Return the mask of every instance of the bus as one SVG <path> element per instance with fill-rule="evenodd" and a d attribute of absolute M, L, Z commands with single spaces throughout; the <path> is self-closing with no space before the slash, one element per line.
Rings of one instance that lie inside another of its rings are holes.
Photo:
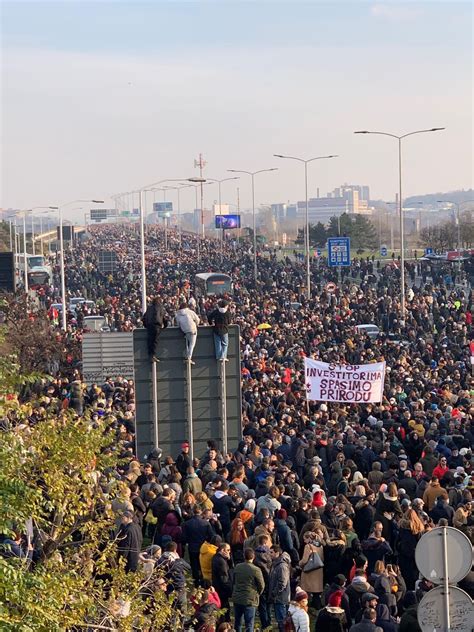
<path fill-rule="evenodd" d="M 36 267 L 28 271 L 28 284 L 30 289 L 37 289 L 41 287 L 45 287 L 52 284 L 52 274 L 50 266 L 36 266 Z"/>
<path fill-rule="evenodd" d="M 27 254 L 26 257 L 27 262 L 28 270 L 39 267 L 43 267 L 47 265 L 46 258 L 42 255 L 31 255 Z M 15 263 L 16 269 L 22 271 L 24 270 L 25 258 L 24 253 L 17 253 L 15 256 Z"/>
<path fill-rule="evenodd" d="M 211 296 L 231 294 L 233 290 L 231 277 L 229 275 L 222 273 L 214 273 L 200 273 L 195 275 L 195 284 L 196 296 Z"/>

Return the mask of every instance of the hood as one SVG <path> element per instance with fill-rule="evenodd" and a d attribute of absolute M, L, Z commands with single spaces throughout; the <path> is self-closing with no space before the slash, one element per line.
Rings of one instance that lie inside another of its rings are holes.
<path fill-rule="evenodd" d="M 275 560 L 274 565 L 275 567 L 282 564 L 291 565 L 291 559 L 288 553 L 287 552 L 283 552 L 277 560 Z"/>
<path fill-rule="evenodd" d="M 174 513 L 170 513 L 166 516 L 165 520 L 165 524 L 168 526 L 178 526 L 179 522 L 177 515 Z"/>
<path fill-rule="evenodd" d="M 200 554 L 207 555 L 212 555 L 212 556 L 216 554 L 218 549 L 217 545 L 210 544 L 209 542 L 205 541 L 201 546 L 200 550 Z"/>
<path fill-rule="evenodd" d="M 431 482 L 430 481 L 429 486 L 435 488 L 440 487 L 440 485 L 439 481 L 434 481 L 436 482 Z"/>
<path fill-rule="evenodd" d="M 225 496 L 226 496 L 226 493 L 220 490 L 217 490 L 214 495 L 216 499 L 220 499 Z"/>
<path fill-rule="evenodd" d="M 326 608 L 327 612 L 332 613 L 330 614 L 335 614 L 339 615 L 344 613 L 344 611 L 343 609 L 339 607 L 335 607 L 327 606 Z"/>
<path fill-rule="evenodd" d="M 368 582 L 362 577 L 356 576 L 352 581 L 350 585 L 351 588 L 357 592 L 364 593 L 366 592 L 370 592 L 370 586 Z"/>

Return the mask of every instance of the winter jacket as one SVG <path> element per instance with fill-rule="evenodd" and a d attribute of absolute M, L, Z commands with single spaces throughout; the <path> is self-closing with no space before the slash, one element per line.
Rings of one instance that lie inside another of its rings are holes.
<path fill-rule="evenodd" d="M 368 562 L 368 572 L 370 573 L 374 571 L 375 562 L 380 560 L 384 561 L 385 555 L 390 555 L 393 551 L 389 544 L 386 540 L 379 540 L 373 537 L 370 537 L 362 542 L 362 551 L 367 558 Z"/>
<path fill-rule="evenodd" d="M 184 308 L 177 311 L 175 316 L 178 327 L 186 334 L 187 333 L 197 334 L 197 325 L 199 325 L 199 318 L 196 313 L 192 310 L 188 308 Z"/>
<path fill-rule="evenodd" d="M 371 527 L 374 521 L 375 509 L 367 500 L 363 499 L 355 505 L 355 514 L 353 522 L 355 531 L 356 531 L 359 537 L 360 541 L 367 539 L 370 533 Z"/>
<path fill-rule="evenodd" d="M 217 553 L 212 558 L 211 562 L 212 580 L 212 584 L 223 602 L 231 598 L 232 592 L 232 584 L 230 566 L 229 561 L 219 553 Z"/>
<path fill-rule="evenodd" d="M 446 490 L 440 485 L 439 481 L 434 482 L 430 482 L 426 488 L 423 496 L 423 500 L 425 504 L 427 512 L 431 511 L 434 507 L 437 498 L 441 496 L 446 500 L 448 499 L 448 494 Z"/>
<path fill-rule="evenodd" d="M 289 609 L 289 613 L 292 619 L 296 632 L 310 632 L 310 622 L 309 617 L 306 611 L 300 607 L 294 604 L 290 604 Z"/>
<path fill-rule="evenodd" d="M 278 536 L 280 545 L 283 551 L 290 554 L 293 548 L 293 543 L 291 531 L 288 525 L 285 520 L 281 519 L 275 519 L 275 526 Z"/>
<path fill-rule="evenodd" d="M 196 494 L 202 492 L 202 483 L 199 477 L 195 474 L 187 476 L 183 481 L 182 486 L 183 493 L 191 492 L 195 497 Z"/>
<path fill-rule="evenodd" d="M 342 608 L 328 606 L 319 611 L 316 623 L 315 629 L 327 632 L 345 632 L 347 629 L 346 615 Z"/>
<path fill-rule="evenodd" d="M 438 500 L 435 505 L 433 509 L 428 513 L 436 525 L 440 519 L 447 519 L 449 525 L 452 525 L 454 514 L 454 509 L 444 500 Z"/>
<path fill-rule="evenodd" d="M 121 525 L 117 535 L 118 551 L 119 557 L 124 557 L 126 561 L 125 570 L 128 571 L 136 571 L 138 567 L 139 556 L 143 539 L 140 527 L 135 523 L 132 522 L 126 525 Z"/>
<path fill-rule="evenodd" d="M 171 512 L 165 517 L 165 522 L 161 530 L 161 534 L 162 536 L 166 535 L 171 537 L 172 541 L 177 543 L 178 547 L 177 552 L 180 557 L 182 556 L 182 538 L 183 540 L 182 529 L 179 523 L 179 519 L 175 512 Z"/>
<path fill-rule="evenodd" d="M 222 525 L 222 529 L 226 535 L 230 531 L 231 523 L 233 516 L 238 505 L 227 493 L 217 490 L 211 498 L 213 504 L 214 512 L 219 515 L 219 519 Z"/>
<path fill-rule="evenodd" d="M 284 551 L 280 556 L 273 561 L 268 580 L 268 599 L 270 603 L 289 604 L 290 598 L 290 588 L 291 562 L 289 554 Z"/>
<path fill-rule="evenodd" d="M 346 588 L 345 593 L 349 601 L 349 609 L 351 616 L 351 620 L 354 620 L 356 614 L 362 607 L 362 603 L 361 599 L 364 593 L 369 592 L 373 592 L 373 588 L 363 577 L 355 576 L 350 585 Z"/>
<path fill-rule="evenodd" d="M 382 632 L 381 628 L 370 621 L 371 620 L 363 619 L 360 622 L 350 627 L 349 632 Z M 408 630 L 405 632 L 409 632 Z"/>
<path fill-rule="evenodd" d="M 257 607 L 259 604 L 259 599 L 265 588 L 265 584 L 261 570 L 255 564 L 247 562 L 242 562 L 235 567 L 233 579 L 233 583 L 232 602 L 239 605 Z"/>
<path fill-rule="evenodd" d="M 205 540 L 209 541 L 214 533 L 210 523 L 199 516 L 195 516 L 183 524 L 183 537 L 189 548 L 189 552 L 194 553 L 199 553 L 201 546 Z"/>
<path fill-rule="evenodd" d="M 214 309 L 208 316 L 208 320 L 209 324 L 213 325 L 213 330 L 216 335 L 222 336 L 228 333 L 228 328 L 231 323 L 231 316 L 228 310 L 222 312 L 218 309 Z"/>
<path fill-rule="evenodd" d="M 259 545 L 255 550 L 255 555 L 254 564 L 261 570 L 263 578 L 264 578 L 265 586 L 268 587 L 269 581 L 269 576 L 271 569 L 273 560 L 271 555 L 270 550 L 267 546 Z"/>
<path fill-rule="evenodd" d="M 261 509 L 268 509 L 271 518 L 273 518 L 275 513 L 281 508 L 281 503 L 269 494 L 265 495 L 260 497 L 257 502 L 256 509 L 256 515 L 263 510 Z"/>
<path fill-rule="evenodd" d="M 418 604 L 414 604 L 416 605 L 411 606 L 405 610 L 401 618 L 399 626 L 399 632 L 421 632 L 417 617 L 417 612 Z"/>
<path fill-rule="evenodd" d="M 212 579 L 212 560 L 217 552 L 217 546 L 205 541 L 201 546 L 199 554 L 199 560 L 202 574 L 204 579 L 211 581 Z"/>

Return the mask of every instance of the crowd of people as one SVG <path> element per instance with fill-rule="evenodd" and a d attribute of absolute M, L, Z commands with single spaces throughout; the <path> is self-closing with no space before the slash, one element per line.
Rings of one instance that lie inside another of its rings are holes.
<path fill-rule="evenodd" d="M 148 295 L 156 299 L 144 322 L 163 327 L 174 319 L 181 326 L 188 311 L 220 333 L 231 322 L 241 326 L 242 439 L 228 454 L 211 437 L 206 451 L 192 460 L 184 436 L 180 454 L 151 453 L 145 464 L 134 458 L 134 382 L 118 377 L 86 388 L 77 369 L 49 384 L 43 397 L 64 401 L 80 415 L 92 407 L 92 419 L 107 413 L 115 416 L 118 436 L 130 446 L 131 458 L 121 474 L 121 494 L 112 507 L 116 516 L 118 550 L 129 572 L 156 573 L 158 589 L 172 595 L 178 609 L 189 614 L 189 624 L 199 631 L 269 629 L 326 632 L 413 632 L 419 629 L 415 614 L 422 596 L 435 585 L 420 575 L 414 562 L 414 551 L 422 535 L 437 526 L 448 525 L 463 531 L 474 542 L 473 376 L 471 371 L 472 297 L 470 289 L 445 286 L 443 278 L 430 278 L 421 262 L 408 263 L 407 317 L 401 319 L 399 265 L 356 258 L 343 274 L 314 258 L 311 263 L 312 293 L 308 300 L 304 291 L 305 267 L 298 258 L 271 251 L 258 257 L 259 280 L 253 279 L 253 261 L 248 246 L 228 241 L 218 253 L 212 240 L 201 240 L 199 261 L 195 236 L 168 234 L 169 252 L 165 252 L 159 228 L 147 227 Z M 129 331 L 142 325 L 138 236 L 133 229 L 110 225 L 91 229 L 88 239 L 67 254 L 67 287 L 71 296 L 83 296 L 95 303 L 68 314 L 67 340 L 81 340 L 84 315 L 103 314 L 112 331 Z M 387 362 L 384 398 L 380 404 L 342 404 L 305 400 L 304 357 L 339 363 L 362 364 Z M 193 293 L 194 274 L 217 269 L 232 276 L 234 292 L 223 301 Z M 100 273 L 95 262 L 99 249 L 112 249 L 119 255 L 115 274 Z M 359 324 L 377 324 L 381 333 L 375 340 L 355 328 Z M 54 287 L 41 298 L 46 311 L 58 295 Z M 473 572 L 460 585 L 474 596 Z M 216 357 L 225 360 L 227 347 L 216 339 Z M 149 336 L 150 357 L 157 360 L 155 337 Z M 192 359 L 193 336 L 187 331 L 187 358 Z M 330 280 L 338 284 L 334 294 L 324 289 Z"/>

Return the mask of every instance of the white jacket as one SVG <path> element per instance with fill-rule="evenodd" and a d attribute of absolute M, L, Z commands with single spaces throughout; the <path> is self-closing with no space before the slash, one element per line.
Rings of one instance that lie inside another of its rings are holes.
<path fill-rule="evenodd" d="M 188 308 L 184 308 L 177 311 L 175 316 L 178 327 L 185 333 L 190 333 L 197 334 L 197 325 L 200 323 L 198 315 L 195 312 Z"/>
<path fill-rule="evenodd" d="M 291 615 L 296 632 L 310 632 L 310 622 L 309 617 L 306 611 L 299 607 L 293 604 L 290 604 L 289 609 L 289 614 Z"/>

